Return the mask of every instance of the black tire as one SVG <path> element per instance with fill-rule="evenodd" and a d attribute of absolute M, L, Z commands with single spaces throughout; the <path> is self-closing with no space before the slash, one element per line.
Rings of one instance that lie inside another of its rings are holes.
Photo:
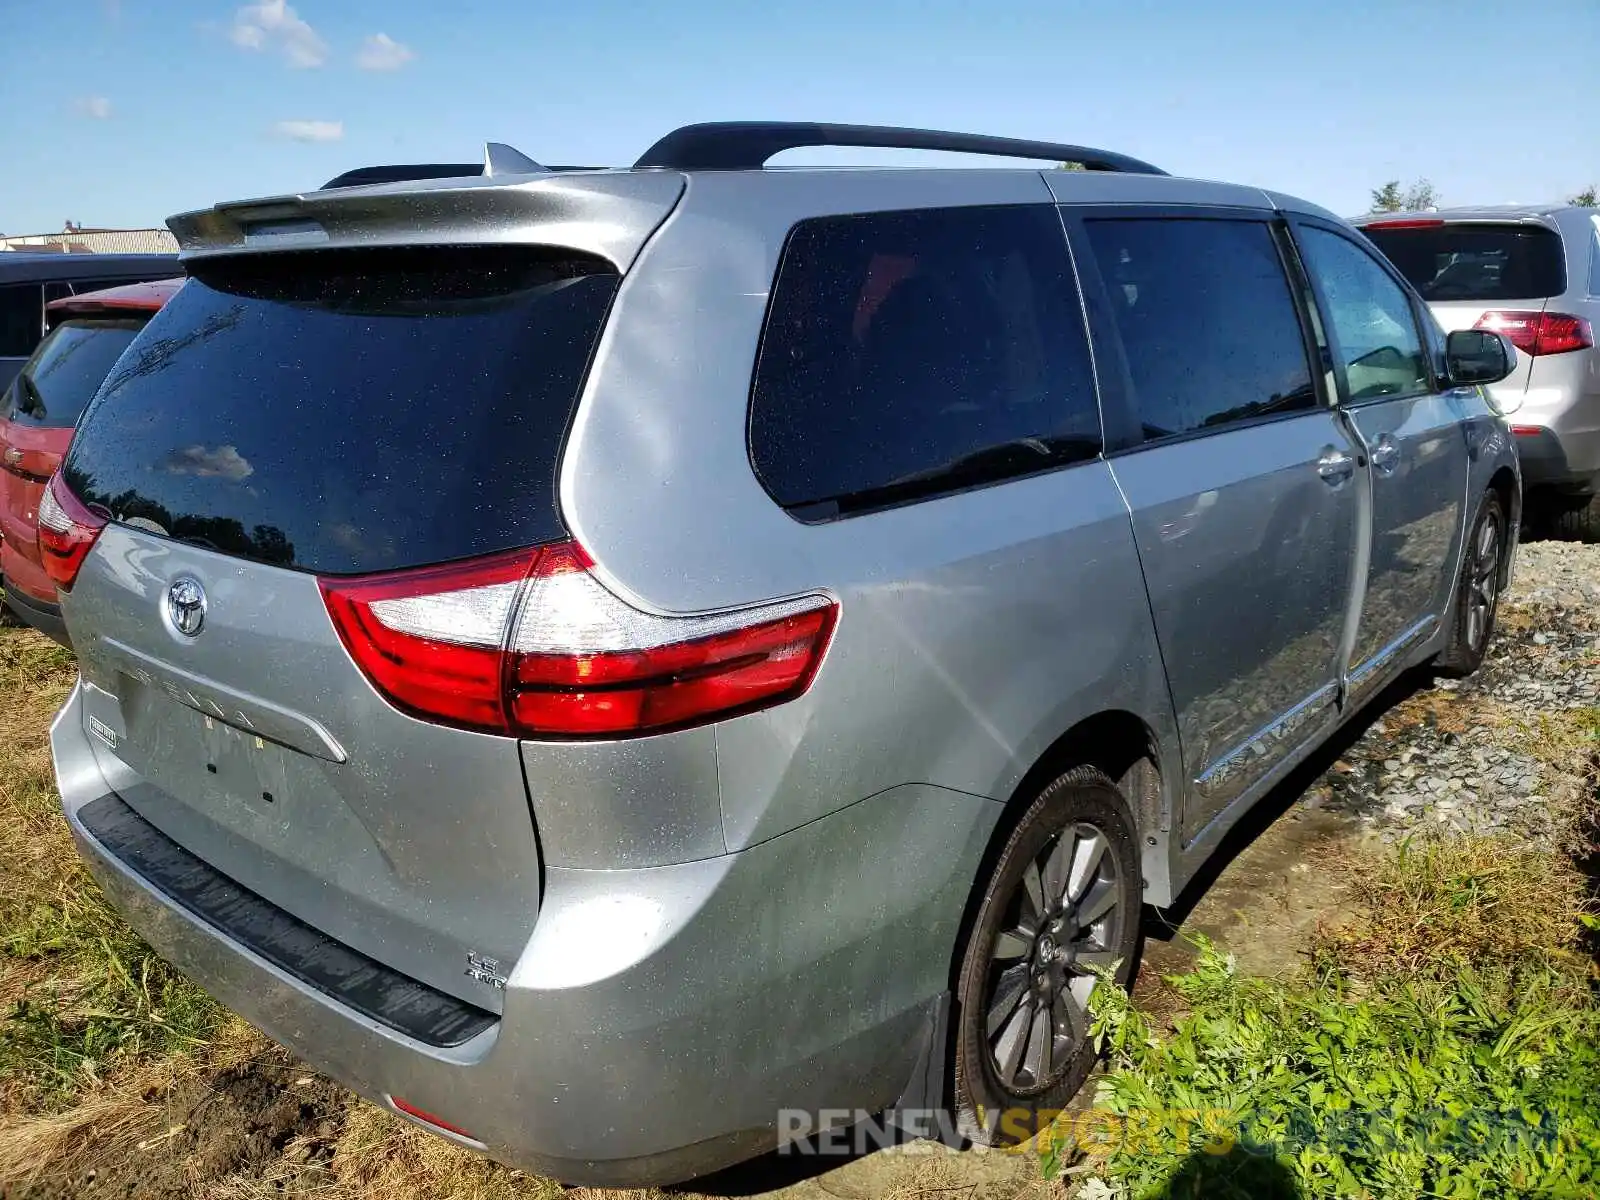
<path fill-rule="evenodd" d="M 4 592 L 5 584 L 3 578 L 0 578 L 0 627 L 22 627 L 25 623 L 11 608 L 4 598 Z"/>
<path fill-rule="evenodd" d="M 1500 592 L 1503 585 L 1507 524 L 1504 508 L 1497 492 L 1491 489 L 1484 494 L 1464 548 L 1460 577 L 1451 617 L 1450 641 L 1435 659 L 1435 670 L 1449 677 L 1460 678 L 1473 674 L 1481 665 L 1493 636 Z"/>
<path fill-rule="evenodd" d="M 1094 768 L 1074 768 L 1044 788 L 1022 816 L 999 857 L 979 907 L 964 954 L 955 999 L 955 1108 L 961 1130 L 972 1141 L 988 1145 L 1014 1144 L 1036 1134 L 1081 1088 L 1096 1063 L 1084 1001 L 1097 982 L 1082 964 L 1115 965 L 1115 979 L 1126 988 L 1137 969 L 1142 893 L 1139 853 L 1127 802 L 1110 779 Z M 1036 920 L 1041 899 L 1049 920 Z"/>
<path fill-rule="evenodd" d="M 1600 542 L 1600 497 L 1596 497 L 1579 507 L 1569 507 L 1556 514 L 1550 525 L 1553 536 L 1562 540 L 1590 543 Z"/>

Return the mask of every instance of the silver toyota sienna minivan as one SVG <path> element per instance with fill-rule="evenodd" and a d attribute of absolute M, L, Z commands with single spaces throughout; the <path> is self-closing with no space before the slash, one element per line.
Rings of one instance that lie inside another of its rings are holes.
<path fill-rule="evenodd" d="M 1468 673 L 1482 660 L 1512 561 L 1521 499 L 1516 453 L 1483 388 L 1512 371 L 1516 352 L 1492 330 L 1441 332 L 1414 291 L 1357 231 L 1314 205 L 1252 188 L 1178 179 L 1122 155 L 1079 147 L 855 126 L 728 124 L 679 129 L 628 170 L 550 170 L 495 146 L 478 176 L 402 179 L 229 204 L 171 219 L 191 281 L 137 338 L 95 399 L 40 512 L 40 537 L 82 671 L 51 736 L 65 815 L 105 890 L 155 948 L 311 1064 L 444 1137 L 571 1183 L 679 1181 L 772 1148 L 797 1128 L 780 1113 L 946 1105 L 975 1141 L 1012 1139 L 1077 1091 L 1093 1065 L 1087 1001 L 1102 979 L 1131 979 L 1143 905 L 1168 905 L 1249 806 L 1406 667 Z M 1082 163 L 1088 170 L 764 170 L 775 152 L 821 145 L 885 145 Z"/>

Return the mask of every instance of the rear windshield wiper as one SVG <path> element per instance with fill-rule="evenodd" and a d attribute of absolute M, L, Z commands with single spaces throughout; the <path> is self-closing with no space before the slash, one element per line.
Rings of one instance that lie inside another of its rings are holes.
<path fill-rule="evenodd" d="M 1021 437 L 957 457 L 944 463 L 894 478 L 888 482 L 833 499 L 790 506 L 799 515 L 823 517 L 895 504 L 947 490 L 984 484 L 1095 458 L 1104 447 L 1097 437 Z"/>
<path fill-rule="evenodd" d="M 18 373 L 17 380 L 19 387 L 26 397 L 24 404 L 19 405 L 18 411 L 36 419 L 42 419 L 46 414 L 44 397 L 31 377 L 25 373 Z"/>

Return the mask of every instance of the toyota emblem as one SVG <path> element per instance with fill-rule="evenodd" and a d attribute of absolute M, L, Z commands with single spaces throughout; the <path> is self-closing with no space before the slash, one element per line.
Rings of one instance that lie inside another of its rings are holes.
<path fill-rule="evenodd" d="M 192 577 L 183 577 L 172 582 L 167 591 L 165 601 L 166 614 L 173 628 L 187 637 L 194 637 L 200 632 L 204 624 L 207 608 L 207 597 L 202 585 Z"/>

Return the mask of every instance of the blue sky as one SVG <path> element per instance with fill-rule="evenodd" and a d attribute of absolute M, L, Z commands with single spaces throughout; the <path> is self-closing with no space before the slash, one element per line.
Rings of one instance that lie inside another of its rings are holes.
<path fill-rule="evenodd" d="M 769 118 L 912 124 L 1100 145 L 1137 155 L 1177 173 L 1276 187 L 1348 214 L 1365 209 L 1370 189 L 1389 179 L 1431 178 L 1447 203 L 1552 201 L 1600 180 L 1600 123 L 1595 110 L 1595 68 L 1600 65 L 1600 1 L 1460 0 L 876 0 L 613 2 L 609 0 L 311 0 L 232 3 L 203 0 L 92 0 L 70 8 L 5 0 L 0 7 L 0 232 L 56 231 L 68 217 L 85 225 L 142 226 L 214 201 L 306 189 L 347 168 L 383 161 L 471 161 L 485 140 L 503 140 L 546 162 L 627 163 L 669 127 L 697 120 Z M 815 161 L 873 161 L 859 153 L 812 152 Z"/>

